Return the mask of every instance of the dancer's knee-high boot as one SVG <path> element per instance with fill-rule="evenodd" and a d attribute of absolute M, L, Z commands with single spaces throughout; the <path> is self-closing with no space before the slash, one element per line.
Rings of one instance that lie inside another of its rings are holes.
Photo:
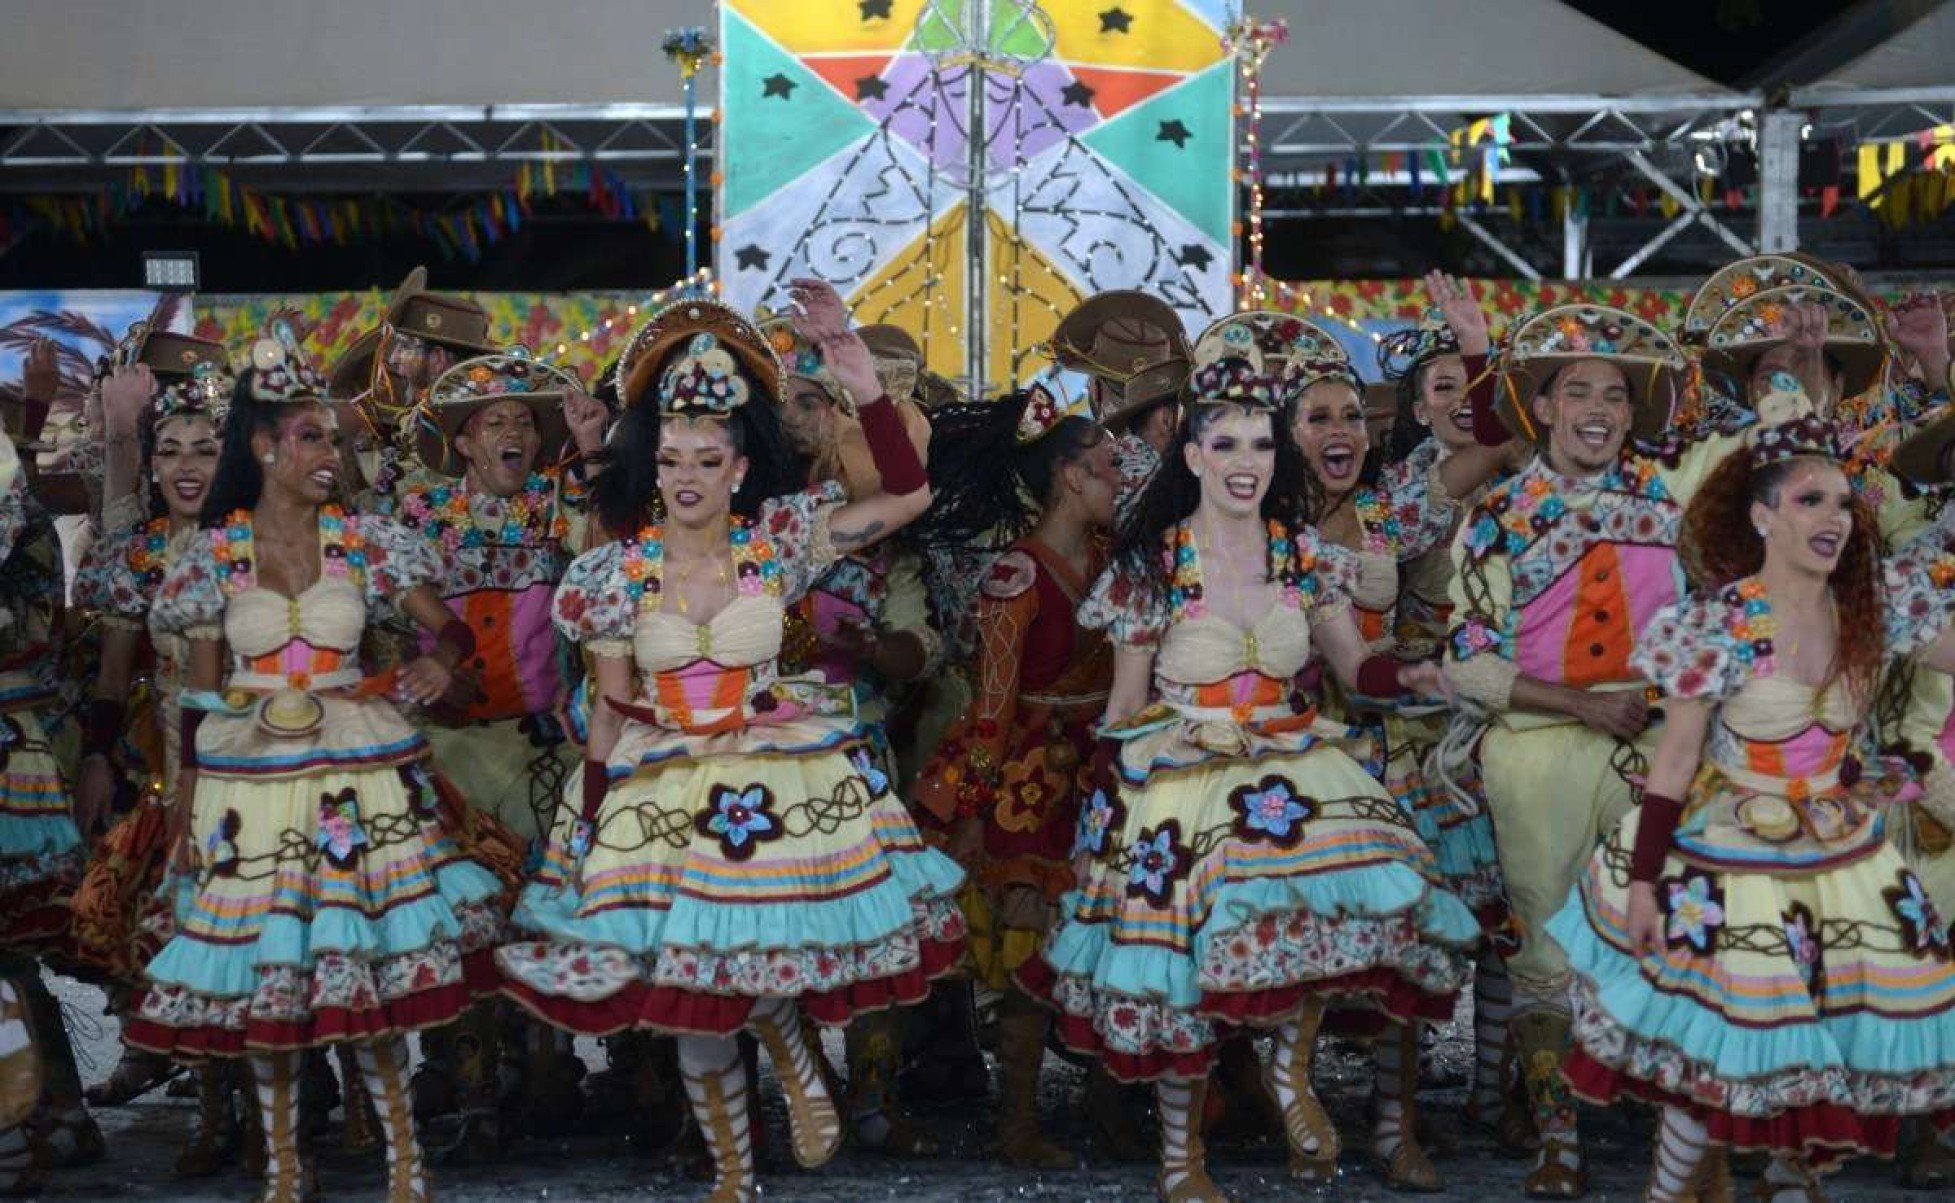
<path fill-rule="evenodd" d="M 265 1178 L 260 1203 L 307 1203 L 317 1197 L 317 1189 L 310 1158 L 302 1151 L 299 1096 L 300 1053 L 285 1051 L 251 1055 L 250 1060 L 261 1129 L 264 1135 L 266 1158 Z"/>
<path fill-rule="evenodd" d="M 1292 1176 L 1312 1184 L 1325 1184 L 1335 1179 L 1341 1145 L 1336 1128 L 1314 1092 L 1310 1076 L 1315 1042 L 1325 1011 L 1320 998 L 1307 1001 L 1296 1017 L 1279 1026 L 1269 1071 L 1271 1088 L 1281 1106 L 1289 1149 L 1289 1166 Z"/>
<path fill-rule="evenodd" d="M 395 1035 L 357 1046 L 356 1057 L 368 1091 L 373 1099 L 387 1149 L 388 1169 L 387 1203 L 430 1203 L 433 1197 L 432 1186 L 415 1127 L 406 1068 L 407 1052 L 405 1037 Z"/>
<path fill-rule="evenodd" d="M 797 1162 L 805 1168 L 816 1168 L 827 1163 L 837 1153 L 843 1133 L 840 1118 L 802 1032 L 799 1012 L 794 999 L 768 998 L 755 1003 L 749 1024 L 769 1056 L 789 1106 L 793 1152 Z"/>
<path fill-rule="evenodd" d="M 344 1085 L 342 1091 L 343 1126 L 342 1131 L 342 1147 L 347 1153 L 364 1154 L 381 1146 L 382 1139 L 376 1107 L 358 1065 L 353 1046 L 342 1044 L 336 1050 Z"/>
<path fill-rule="evenodd" d="M 747 1075 L 736 1041 L 727 1037 L 681 1036 L 677 1039 L 679 1066 L 693 1114 L 707 1144 L 716 1174 L 706 1203 L 753 1203 L 758 1197 L 750 1135 Z"/>
<path fill-rule="evenodd" d="M 1419 1060 L 1419 1026 L 1411 1023 L 1381 1036 L 1375 1050 L 1374 1125 L 1371 1152 L 1392 1189 L 1428 1192 L 1443 1190 L 1443 1182 L 1419 1140 L 1416 1092 Z"/>
<path fill-rule="evenodd" d="M 1157 1186 L 1163 1203 L 1228 1203 L 1228 1198 L 1210 1178 L 1205 1166 L 1205 1149 L 1201 1128 L 1207 1085 L 1206 1079 L 1187 1082 L 1163 1079 L 1155 1084 L 1161 1136 L 1161 1163 Z"/>
<path fill-rule="evenodd" d="M 174 1170 L 177 1176 L 189 1178 L 209 1177 L 221 1172 L 239 1148 L 240 1126 L 233 1105 L 233 1073 L 229 1062 L 206 1061 L 193 1069 L 197 1090 L 197 1121 L 191 1137 L 175 1159 Z"/>

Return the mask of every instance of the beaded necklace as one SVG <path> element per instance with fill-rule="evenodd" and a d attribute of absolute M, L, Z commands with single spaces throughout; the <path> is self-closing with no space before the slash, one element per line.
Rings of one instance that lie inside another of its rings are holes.
<path fill-rule="evenodd" d="M 462 483 L 444 484 L 409 494 L 402 504 L 405 514 L 416 519 L 427 537 L 439 541 L 450 554 L 462 548 L 478 548 L 492 543 L 502 546 L 534 546 L 546 539 L 562 540 L 568 533 L 567 519 L 555 512 L 553 483 L 547 475 L 533 472 L 520 492 L 504 501 L 504 516 L 500 529 L 485 530 L 469 508 L 470 495 Z"/>
<path fill-rule="evenodd" d="M 782 567 L 771 541 L 755 530 L 747 519 L 735 517 L 728 535 L 733 554 L 736 589 L 741 596 L 781 595 L 783 591 Z M 626 591 L 635 609 L 647 594 L 658 595 L 662 593 L 663 526 L 655 523 L 645 527 L 623 545 L 622 571 L 626 579 Z"/>
<path fill-rule="evenodd" d="M 1273 519 L 1267 521 L 1269 578 L 1284 585 L 1284 603 L 1294 607 L 1299 601 L 1314 597 L 1316 590 L 1315 568 L 1317 561 L 1314 541 L 1293 540 L 1281 524 Z M 1171 538 L 1169 605 L 1178 619 L 1196 619 L 1206 615 L 1203 576 L 1190 516 L 1178 524 Z"/>
<path fill-rule="evenodd" d="M 246 592 L 256 587 L 255 540 L 251 510 L 239 509 L 231 513 L 220 526 L 211 531 L 212 550 L 220 588 L 228 595 Z M 330 505 L 319 508 L 317 519 L 323 565 L 322 575 L 364 583 L 366 564 L 365 544 L 340 507 Z"/>
<path fill-rule="evenodd" d="M 126 561 L 144 595 L 154 597 L 164 578 L 168 567 L 166 555 L 169 539 L 171 521 L 168 515 L 152 519 L 138 528 L 127 553 Z"/>
<path fill-rule="evenodd" d="M 1401 543 L 1402 524 L 1385 491 L 1367 487 L 1360 489 L 1354 501 L 1354 508 L 1360 525 L 1362 550 L 1377 554 L 1395 554 Z"/>

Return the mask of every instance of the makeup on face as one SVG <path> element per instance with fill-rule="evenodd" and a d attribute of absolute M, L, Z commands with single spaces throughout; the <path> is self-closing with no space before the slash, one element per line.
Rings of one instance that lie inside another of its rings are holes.
<path fill-rule="evenodd" d="M 662 422 L 657 459 L 660 491 L 671 520 L 688 525 L 705 525 L 728 513 L 735 482 L 747 472 L 747 460 L 735 452 L 732 438 L 723 419 L 708 417 L 668 417 Z"/>

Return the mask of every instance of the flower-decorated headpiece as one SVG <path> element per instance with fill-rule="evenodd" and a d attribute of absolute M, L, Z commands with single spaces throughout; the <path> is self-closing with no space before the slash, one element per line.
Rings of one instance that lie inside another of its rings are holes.
<path fill-rule="evenodd" d="M 1837 461 L 1841 456 L 1836 430 L 1832 424 L 1819 417 L 1801 382 L 1789 372 L 1775 372 L 1770 376 L 1766 393 L 1756 404 L 1757 423 L 1747 431 L 1746 440 L 1753 467 L 1802 456 L 1815 456 Z"/>
<path fill-rule="evenodd" d="M 582 383 L 569 372 L 532 357 L 524 347 L 514 347 L 505 351 L 473 358 L 453 365 L 431 384 L 427 399 L 415 412 L 416 451 L 423 464 L 441 471 L 454 450 L 454 442 L 472 414 L 498 401 L 517 400 L 530 409 L 542 442 L 542 454 L 546 460 L 554 456 L 568 430 L 561 409 L 568 392 L 581 391 Z"/>
<path fill-rule="evenodd" d="M 1702 359 L 1706 367 L 1742 379 L 1756 357 L 1785 342 L 1784 322 L 1793 306 L 1816 303 L 1825 306 L 1827 326 L 1823 351 L 1840 363 L 1843 375 L 1843 395 L 1850 397 L 1865 391 L 1879 378 L 1886 350 L 1874 315 L 1859 301 L 1844 292 L 1815 284 L 1790 286 L 1757 292 L 1725 309 L 1708 332 Z"/>
<path fill-rule="evenodd" d="M 1060 400 L 1057 395 L 1043 384 L 1033 384 L 1026 389 L 1023 408 L 1016 429 L 1016 443 L 1020 446 L 1031 445 L 1046 436 L 1071 412 Z"/>
<path fill-rule="evenodd" d="M 828 366 L 819 348 L 794 327 L 792 319 L 786 316 L 773 317 L 762 314 L 758 325 L 770 348 L 778 358 L 786 376 L 804 379 L 814 383 L 844 412 L 852 415 L 855 410 L 854 401 Z"/>
<path fill-rule="evenodd" d="M 1198 337 L 1191 352 L 1192 367 L 1183 393 L 1188 400 L 1198 403 L 1228 402 L 1273 408 L 1286 403 L 1310 383 L 1341 371 L 1350 373 L 1348 360 L 1334 338 L 1314 325 L 1287 313 L 1259 310 L 1233 314 L 1212 324 Z"/>
<path fill-rule="evenodd" d="M 215 425 L 222 426 L 227 416 L 235 379 L 222 365 L 200 360 L 189 375 L 162 385 L 151 404 L 152 423 L 158 425 L 168 420 L 193 416 L 205 416 Z"/>
<path fill-rule="evenodd" d="M 279 319 L 271 322 L 252 345 L 249 362 L 243 374 L 249 397 L 255 401 L 269 403 L 324 401 L 327 396 L 327 384 L 324 376 L 311 362 L 299 344 L 296 334 L 289 322 Z"/>
<path fill-rule="evenodd" d="M 651 399 L 664 414 L 722 417 L 759 395 L 772 398 L 778 391 L 782 365 L 758 327 L 722 302 L 689 298 L 660 309 L 633 337 L 620 358 L 614 379 L 621 404 L 628 408 Z"/>
<path fill-rule="evenodd" d="M 1437 309 L 1427 308 L 1417 326 L 1392 332 L 1380 338 L 1377 350 L 1378 363 L 1384 379 L 1394 382 L 1413 374 L 1424 365 L 1441 356 L 1460 353 L 1456 336 Z"/>
<path fill-rule="evenodd" d="M 1725 265 L 1705 281 L 1693 295 L 1685 313 L 1679 341 L 1690 346 L 1703 346 L 1708 340 L 1712 329 L 1731 308 L 1762 292 L 1792 286 L 1814 286 L 1840 292 L 1838 285 L 1823 271 L 1810 262 L 1789 255 L 1767 254 L 1744 258 Z"/>
<path fill-rule="evenodd" d="M 1496 411 L 1508 428 L 1523 439 L 1536 437 L 1528 406 L 1559 370 L 1582 361 L 1599 360 L 1614 364 L 1624 375 L 1631 390 L 1634 432 L 1641 438 L 1658 436 L 1667 424 L 1687 371 L 1687 363 L 1679 347 L 1653 324 L 1629 312 L 1605 306 L 1578 304 L 1557 306 L 1528 318 L 1512 329 L 1501 359 Z"/>

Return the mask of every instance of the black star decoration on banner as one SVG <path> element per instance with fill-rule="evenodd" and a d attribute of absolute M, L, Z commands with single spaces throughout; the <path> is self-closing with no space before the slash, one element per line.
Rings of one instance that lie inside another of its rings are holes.
<path fill-rule="evenodd" d="M 1173 142 L 1179 150 L 1184 148 L 1192 134 L 1178 118 L 1166 121 L 1160 122 L 1156 140 Z"/>
<path fill-rule="evenodd" d="M 1193 268 L 1198 271 L 1205 271 L 1213 261 L 1209 249 L 1199 244 L 1190 243 L 1181 246 L 1175 256 L 1177 263 Z"/>
<path fill-rule="evenodd" d="M 1119 7 L 1115 6 L 1098 14 L 1102 33 L 1129 33 L 1133 16 Z"/>
<path fill-rule="evenodd" d="M 859 101 L 876 100 L 884 99 L 888 90 L 887 82 L 879 76 L 860 77 L 856 82 L 857 97 Z"/>
<path fill-rule="evenodd" d="M 791 99 L 791 93 L 796 84 L 783 74 L 777 73 L 763 80 L 763 99 L 778 96 L 783 99 Z"/>
<path fill-rule="evenodd" d="M 1075 80 L 1062 89 L 1063 104 L 1085 108 L 1089 106 L 1096 91 L 1081 81 Z"/>
<path fill-rule="evenodd" d="M 891 0 L 859 0 L 858 6 L 861 20 L 865 22 L 875 18 L 891 19 Z"/>
<path fill-rule="evenodd" d="M 736 249 L 736 267 L 741 270 L 766 270 L 771 258 L 771 254 L 753 243 Z"/>

